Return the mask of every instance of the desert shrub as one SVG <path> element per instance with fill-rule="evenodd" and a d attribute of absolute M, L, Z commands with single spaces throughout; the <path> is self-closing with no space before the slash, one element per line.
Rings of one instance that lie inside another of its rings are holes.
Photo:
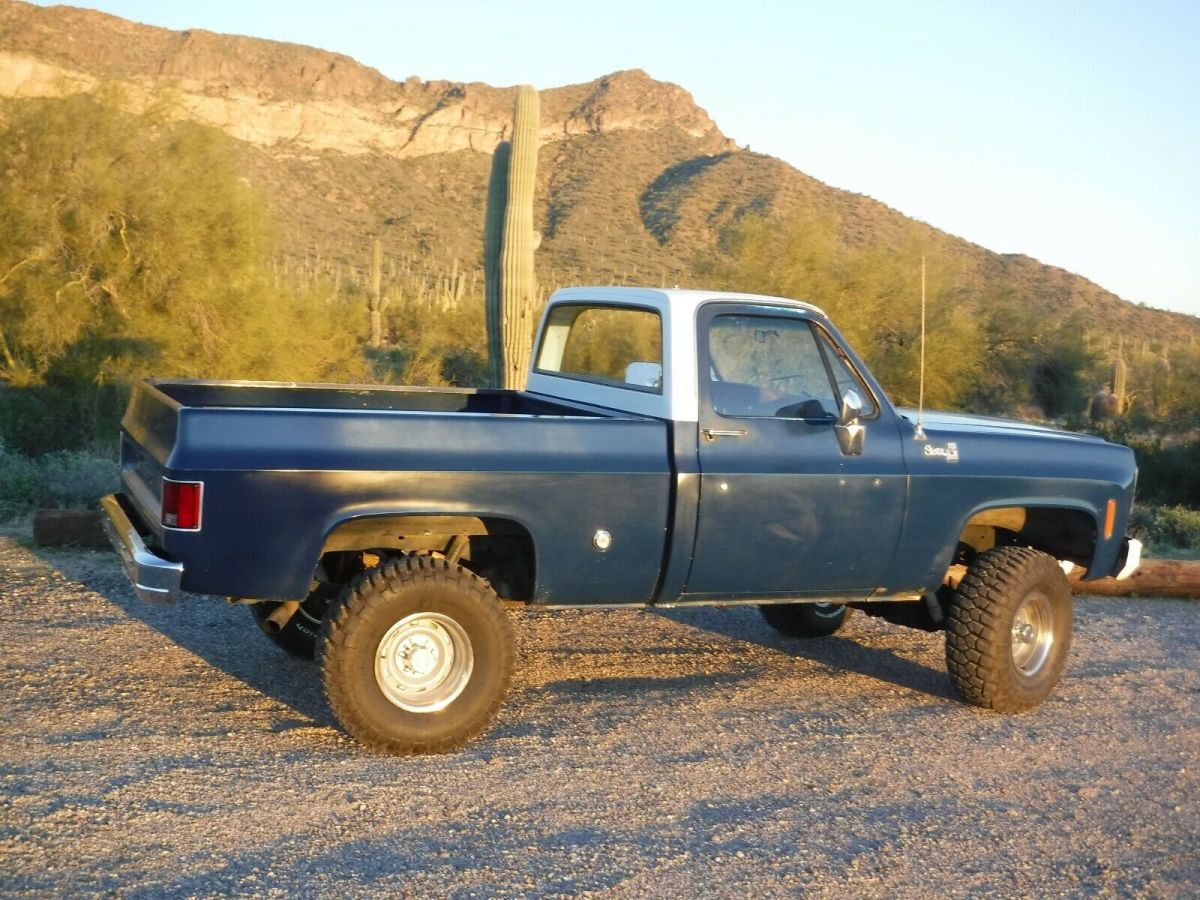
<path fill-rule="evenodd" d="M 1121 440 L 1134 450 L 1139 468 L 1138 497 L 1145 502 L 1154 505 L 1200 508 L 1200 440 L 1178 443 L 1172 443 L 1157 437 L 1130 435 Z"/>
<path fill-rule="evenodd" d="M 99 440 L 114 441 L 128 400 L 128 386 L 120 383 L 97 384 L 84 382 L 79 384 L 55 382 L 19 387 L 6 387 L 0 384 L 0 438 L 10 451 L 29 457 L 40 457 L 50 452 L 62 450 L 78 450 L 89 447 Z"/>
<path fill-rule="evenodd" d="M 448 386 L 457 387 L 476 387 L 485 386 L 488 382 L 488 368 L 486 356 L 469 348 L 453 348 L 448 350 L 441 363 L 441 376 Z"/>
<path fill-rule="evenodd" d="M 1147 494 L 1152 494 L 1162 502 L 1170 504 L 1181 504 L 1192 507 L 1200 507 L 1200 439 L 1189 443 L 1165 447 L 1158 453 L 1147 459 L 1139 483 Z"/>
<path fill-rule="evenodd" d="M 1111 421 L 1099 423 L 1087 429 L 1111 442 L 1125 445 L 1134 451 L 1138 468 L 1137 501 L 1150 507 L 1177 506 L 1200 509 L 1200 437 L 1195 430 L 1180 432 L 1169 427 L 1172 423 L 1156 422 L 1134 415 L 1127 415 Z"/>
<path fill-rule="evenodd" d="M 42 491 L 38 506 L 56 508 L 94 507 L 100 497 L 117 489 L 119 481 L 119 463 L 114 453 L 108 453 L 101 450 L 82 450 L 78 451 L 63 451 L 49 454 L 36 461 L 41 474 Z"/>
<path fill-rule="evenodd" d="M 1144 542 L 1148 542 L 1155 523 L 1155 508 L 1143 505 L 1135 504 L 1130 515 L 1126 528 L 1128 535 Z"/>
<path fill-rule="evenodd" d="M 41 475 L 34 461 L 17 453 L 11 452 L 0 442 L 0 520 L 10 520 L 25 513 L 35 506 L 42 488 Z"/>
<path fill-rule="evenodd" d="M 1149 536 L 1151 543 L 1186 549 L 1200 549 L 1200 511 L 1181 506 L 1167 506 L 1157 508 L 1154 512 Z"/>
<path fill-rule="evenodd" d="M 400 306 L 388 314 L 388 329 L 392 337 L 393 347 L 387 350 L 371 352 L 375 376 L 386 383 L 437 386 L 480 387 L 487 384 L 487 363 L 482 302 L 465 304 L 449 310 L 433 311 L 410 304 Z"/>
<path fill-rule="evenodd" d="M 0 442 L 0 521 L 9 521 L 39 508 L 95 507 L 99 497 L 116 489 L 118 484 L 119 466 L 115 453 L 100 448 L 76 451 L 60 451 L 37 457 L 30 457 L 10 449 Z"/>

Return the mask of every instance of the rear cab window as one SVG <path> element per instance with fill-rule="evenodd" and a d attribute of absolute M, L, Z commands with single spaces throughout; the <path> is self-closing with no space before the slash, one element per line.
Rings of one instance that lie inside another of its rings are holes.
<path fill-rule="evenodd" d="M 583 381 L 661 395 L 663 390 L 663 342 L 661 317 L 657 311 L 638 307 L 610 307 L 582 304 L 562 304 L 554 308 L 547 319 L 535 366 L 536 372 Z"/>

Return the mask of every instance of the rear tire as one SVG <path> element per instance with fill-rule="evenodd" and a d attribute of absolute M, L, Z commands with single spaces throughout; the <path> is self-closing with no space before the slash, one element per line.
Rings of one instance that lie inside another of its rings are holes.
<path fill-rule="evenodd" d="M 504 608 L 488 583 L 467 570 L 426 554 L 396 557 L 357 578 L 331 607 L 322 625 L 319 659 L 329 704 L 343 727 L 363 745 L 382 752 L 405 755 L 444 752 L 461 746 L 491 725 L 510 686 L 514 655 L 512 631 Z"/>
<path fill-rule="evenodd" d="M 808 638 L 829 636 L 838 631 L 845 623 L 853 611 L 843 604 L 821 603 L 804 603 L 802 604 L 783 604 L 761 605 L 759 609 L 763 617 L 772 628 L 787 636 Z"/>
<path fill-rule="evenodd" d="M 1057 562 L 1047 554 L 1028 548 L 1003 546 L 978 555 L 952 597 L 947 615 L 946 646 L 947 667 L 952 680 L 967 702 L 1002 713 L 1021 713 L 1040 705 L 1057 684 L 1066 665 L 1072 634 L 1073 601 L 1066 577 Z"/>

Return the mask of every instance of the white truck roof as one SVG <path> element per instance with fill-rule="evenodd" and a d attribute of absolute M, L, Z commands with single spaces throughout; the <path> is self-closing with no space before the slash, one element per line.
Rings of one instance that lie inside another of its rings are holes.
<path fill-rule="evenodd" d="M 698 422 L 698 381 L 696 327 L 697 312 L 704 304 L 727 302 L 796 309 L 824 315 L 817 306 L 791 299 L 746 293 L 670 288 L 596 286 L 559 289 L 550 297 L 537 336 L 539 346 L 549 317 L 555 307 L 564 304 L 631 306 L 653 309 L 660 315 L 663 326 L 663 389 L 661 394 L 562 376 L 537 370 L 537 358 L 539 347 L 535 345 L 527 387 L 530 392 L 653 417 L 683 422 Z"/>

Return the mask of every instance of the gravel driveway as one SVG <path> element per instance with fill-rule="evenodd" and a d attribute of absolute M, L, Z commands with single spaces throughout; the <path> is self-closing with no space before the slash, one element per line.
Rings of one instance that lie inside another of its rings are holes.
<path fill-rule="evenodd" d="M 515 614 L 520 657 L 514 688 L 496 726 L 464 751 L 441 757 L 397 759 L 367 754 L 332 725 L 313 666 L 287 657 L 256 630 L 247 611 L 199 596 L 162 610 L 136 601 L 111 554 L 33 550 L 0 536 L 0 698 L 0 895 L 409 895 L 421 897 L 597 894 L 666 897 L 810 894 L 816 896 L 1118 895 L 1195 896 L 1200 889 L 1200 605 L 1183 601 L 1078 600 L 1075 649 L 1063 684 L 1042 708 L 1019 718 L 990 715 L 956 701 L 945 673 L 941 638 L 857 616 L 838 637 L 801 643 L 777 638 L 753 609 Z"/>

